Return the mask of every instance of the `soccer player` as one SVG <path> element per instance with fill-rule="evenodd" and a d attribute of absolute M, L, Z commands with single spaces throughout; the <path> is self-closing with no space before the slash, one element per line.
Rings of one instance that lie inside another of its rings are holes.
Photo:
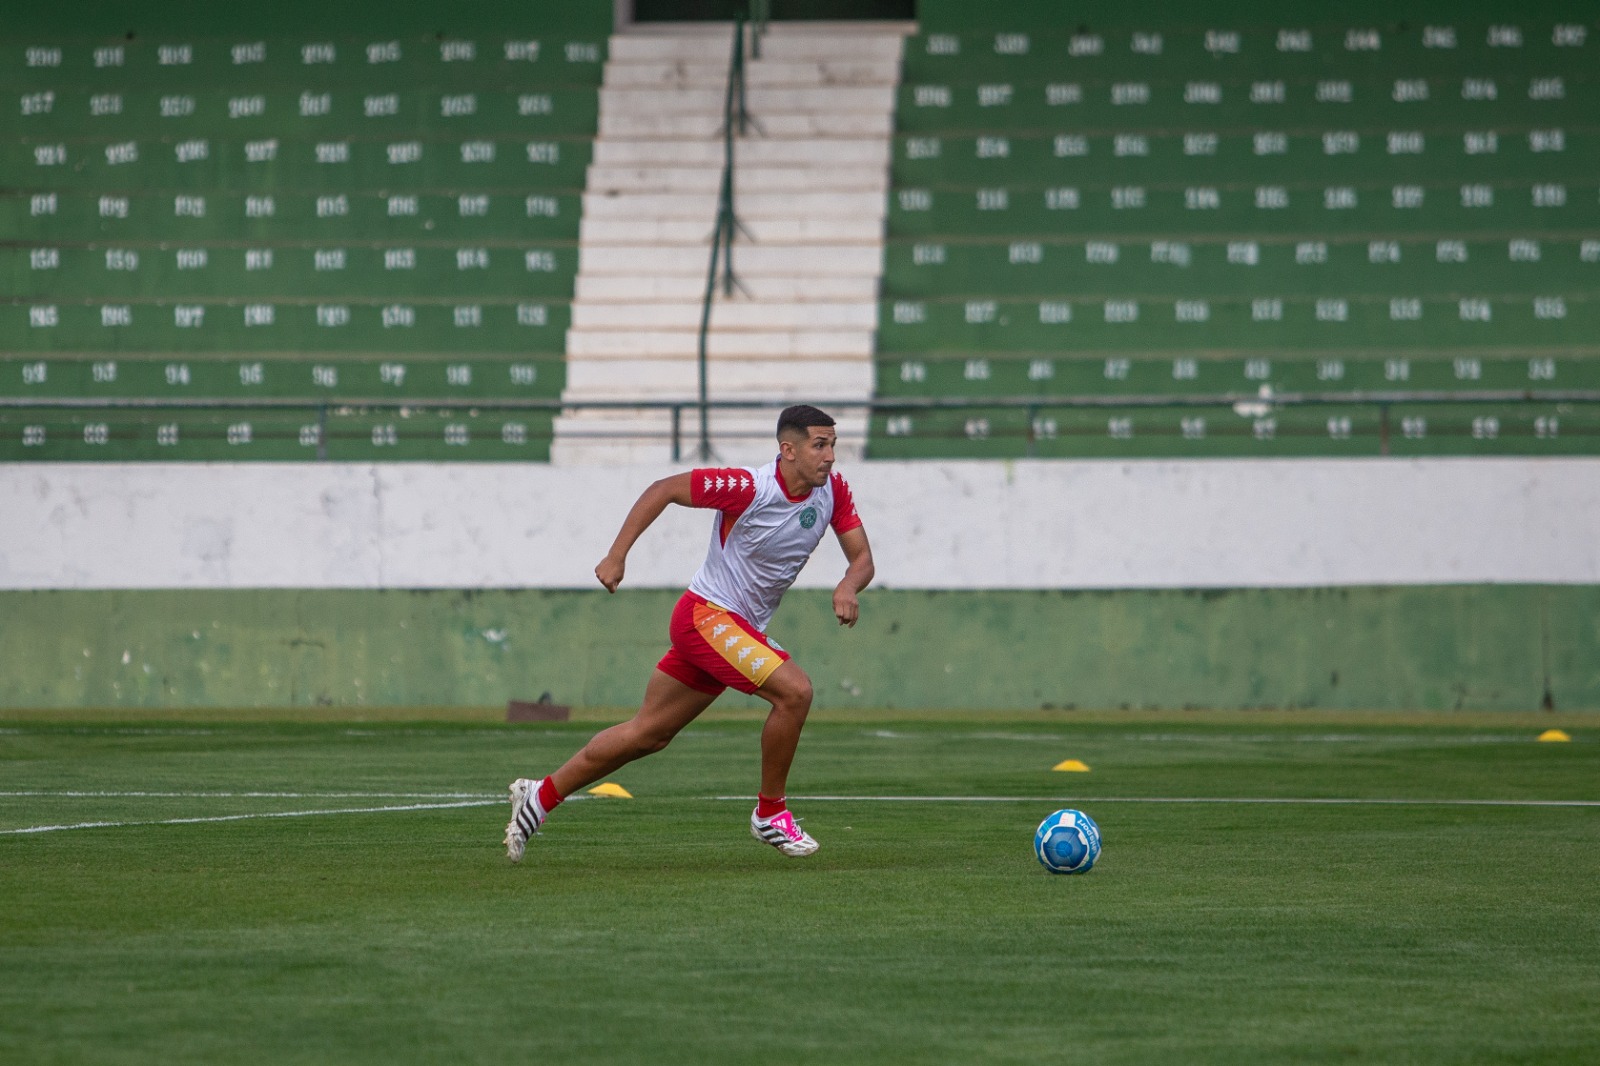
<path fill-rule="evenodd" d="M 631 720 L 601 731 L 559 769 L 541 780 L 519 779 L 510 785 L 512 815 L 504 840 L 511 861 L 521 861 L 527 842 L 562 799 L 636 759 L 660 751 L 728 687 L 759 696 L 772 705 L 761 734 L 761 778 L 757 805 L 751 816 L 751 835 L 791 857 L 811 855 L 819 844 L 799 827 L 786 805 L 787 776 L 814 693 L 808 675 L 764 632 L 779 602 L 831 525 L 847 558 L 847 569 L 831 597 L 838 623 L 853 628 L 859 617 L 858 595 L 875 574 L 871 550 L 846 481 L 834 471 L 835 420 L 814 406 L 785 408 L 777 423 L 778 458 L 759 468 L 697 469 L 662 479 L 649 486 L 630 510 L 608 554 L 594 569 L 599 582 L 613 594 L 624 578 L 627 551 L 670 504 L 715 510 L 706 560 L 673 611 L 670 624 L 671 647 L 650 676 L 641 708 Z"/>

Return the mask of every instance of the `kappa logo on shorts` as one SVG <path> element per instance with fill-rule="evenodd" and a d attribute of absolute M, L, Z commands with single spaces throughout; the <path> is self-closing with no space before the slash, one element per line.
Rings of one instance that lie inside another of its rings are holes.
<path fill-rule="evenodd" d="M 713 651 L 728 664 L 747 676 L 758 686 L 764 683 L 769 675 L 780 667 L 784 661 L 781 655 L 767 653 L 770 648 L 777 651 L 777 646 L 761 636 L 755 635 L 745 629 L 724 609 L 712 604 L 703 604 L 695 607 L 693 616 L 695 628 Z M 813 510 L 813 525 L 816 516 Z"/>
<path fill-rule="evenodd" d="M 815 508 L 808 506 L 800 513 L 799 520 L 800 524 L 803 528 L 808 530 L 814 527 L 818 518 L 818 514 Z"/>

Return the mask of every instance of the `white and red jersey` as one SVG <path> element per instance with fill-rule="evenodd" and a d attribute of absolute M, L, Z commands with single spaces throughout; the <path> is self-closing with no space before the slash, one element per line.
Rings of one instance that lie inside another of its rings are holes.
<path fill-rule="evenodd" d="M 717 509 L 705 562 L 688 586 L 690 591 L 738 615 L 764 633 L 784 593 L 789 588 L 830 526 L 839 535 L 861 526 L 847 481 L 835 472 L 826 483 L 797 498 L 789 496 L 775 460 L 759 468 L 696 469 L 691 472 L 693 506 Z"/>

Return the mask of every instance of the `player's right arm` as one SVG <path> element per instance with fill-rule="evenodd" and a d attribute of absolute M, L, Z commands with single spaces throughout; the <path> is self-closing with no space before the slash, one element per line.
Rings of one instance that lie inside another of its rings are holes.
<path fill-rule="evenodd" d="M 610 592 L 614 593 L 624 577 L 626 556 L 635 542 L 663 512 L 669 504 L 675 503 L 684 506 L 692 506 L 692 472 L 683 472 L 657 481 L 648 486 L 630 510 L 611 548 L 595 569 L 596 578 Z"/>

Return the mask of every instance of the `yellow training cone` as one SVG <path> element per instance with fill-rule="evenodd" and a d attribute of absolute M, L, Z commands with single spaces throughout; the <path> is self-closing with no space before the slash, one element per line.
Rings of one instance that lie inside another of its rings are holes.
<path fill-rule="evenodd" d="M 1558 729 L 1549 729 L 1539 735 L 1537 739 L 1541 742 L 1568 742 L 1572 739 L 1565 731 Z"/>
<path fill-rule="evenodd" d="M 620 785 L 610 782 L 605 782 L 587 790 L 587 794 L 594 796 L 620 798 L 633 798 L 631 794 Z"/>
<path fill-rule="evenodd" d="M 1052 767 L 1052 771 L 1075 772 L 1086 773 L 1090 771 L 1090 767 L 1085 763 L 1080 760 L 1074 759 L 1068 759 Z"/>

